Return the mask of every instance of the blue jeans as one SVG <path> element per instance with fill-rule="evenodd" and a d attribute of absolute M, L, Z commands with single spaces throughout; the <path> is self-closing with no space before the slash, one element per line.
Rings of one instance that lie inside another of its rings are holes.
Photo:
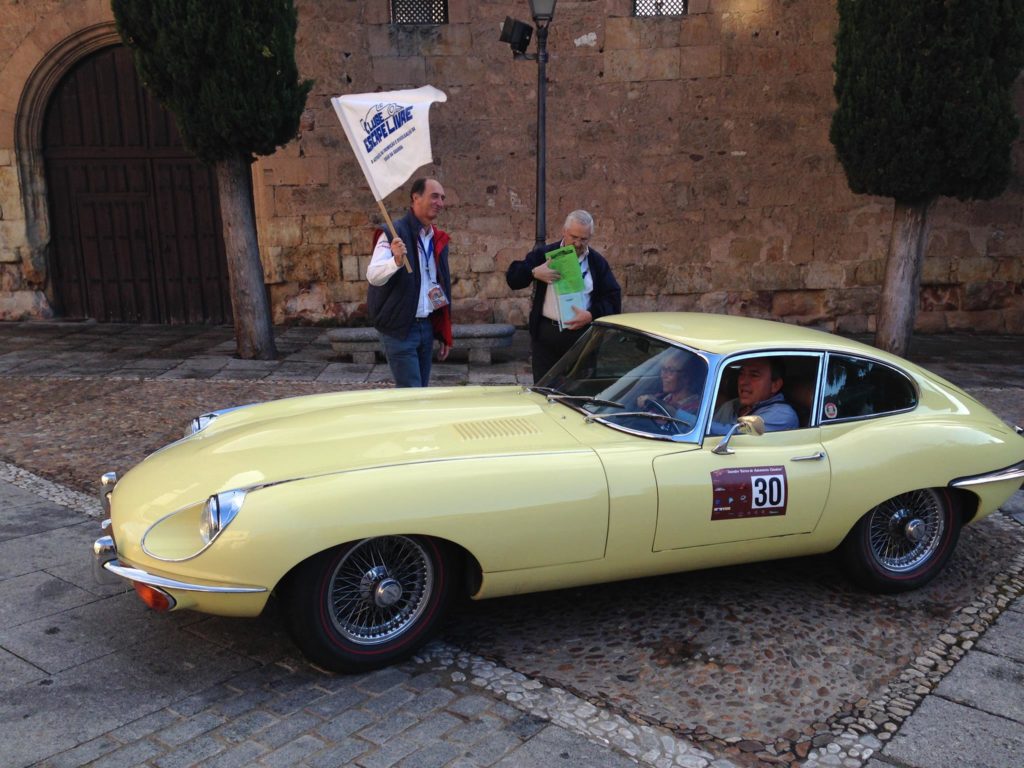
<path fill-rule="evenodd" d="M 382 332 L 378 332 L 385 351 L 386 357 L 397 387 L 426 387 L 429 383 L 433 346 L 433 327 L 428 317 L 414 320 L 407 336 L 403 339 Z"/>

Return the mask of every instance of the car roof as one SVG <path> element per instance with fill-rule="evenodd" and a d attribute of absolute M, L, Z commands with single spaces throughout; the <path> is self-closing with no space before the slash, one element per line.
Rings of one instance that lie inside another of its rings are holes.
<path fill-rule="evenodd" d="M 653 312 L 649 313 L 633 313 L 601 317 L 598 322 L 634 329 L 713 354 L 729 355 L 750 350 L 829 350 L 869 356 L 906 368 L 907 362 L 874 347 L 825 332 L 780 322 L 730 315 L 702 313 Z"/>

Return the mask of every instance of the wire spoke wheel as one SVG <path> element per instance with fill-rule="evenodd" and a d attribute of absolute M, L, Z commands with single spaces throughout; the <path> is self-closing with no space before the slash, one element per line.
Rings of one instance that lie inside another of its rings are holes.
<path fill-rule="evenodd" d="M 959 536 L 961 522 L 954 496 L 944 489 L 929 488 L 902 493 L 877 505 L 859 519 L 842 543 L 840 552 L 849 575 L 865 589 L 882 593 L 895 593 L 917 588 L 927 583 L 941 571 L 952 554 Z"/>
<path fill-rule="evenodd" d="M 390 536 L 363 540 L 352 547 L 339 561 L 329 577 L 328 596 L 328 613 L 334 628 L 345 639 L 358 645 L 377 645 L 391 641 L 415 625 L 427 606 L 427 599 L 434 588 L 435 575 L 432 560 L 422 544 L 412 538 L 401 536 Z"/>
<path fill-rule="evenodd" d="M 289 632 L 308 658 L 327 669 L 342 672 L 360 672 L 381 667 L 407 657 L 428 640 L 442 621 L 454 591 L 450 570 L 453 560 L 448 548 L 433 538 L 406 535 L 390 535 L 364 539 L 336 546 L 307 559 L 297 567 L 282 589 Z"/>
<path fill-rule="evenodd" d="M 900 495 L 881 504 L 871 512 L 868 524 L 869 543 L 872 555 L 882 567 L 891 572 L 902 573 L 912 571 L 930 559 L 938 549 L 944 534 L 946 517 L 943 502 L 933 489 L 924 489 Z"/>

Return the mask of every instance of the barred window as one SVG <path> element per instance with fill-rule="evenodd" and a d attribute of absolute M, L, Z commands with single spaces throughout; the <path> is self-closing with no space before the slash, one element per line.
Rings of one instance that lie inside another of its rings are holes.
<path fill-rule="evenodd" d="M 685 15 L 687 12 L 688 0 L 634 0 L 633 7 L 633 15 L 637 17 L 668 16 Z"/>
<path fill-rule="evenodd" d="M 448 23 L 448 5 L 447 0 L 391 0 L 391 24 L 409 24 L 436 25 Z"/>

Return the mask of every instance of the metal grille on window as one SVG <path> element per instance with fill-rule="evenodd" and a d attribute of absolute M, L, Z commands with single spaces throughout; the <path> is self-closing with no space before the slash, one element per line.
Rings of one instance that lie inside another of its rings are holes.
<path fill-rule="evenodd" d="M 634 0 L 633 7 L 633 15 L 638 17 L 661 16 L 684 15 L 687 13 L 688 0 Z"/>
<path fill-rule="evenodd" d="M 447 0 L 391 0 L 391 23 L 396 24 L 417 24 L 432 25 L 448 23 L 448 5 Z"/>

